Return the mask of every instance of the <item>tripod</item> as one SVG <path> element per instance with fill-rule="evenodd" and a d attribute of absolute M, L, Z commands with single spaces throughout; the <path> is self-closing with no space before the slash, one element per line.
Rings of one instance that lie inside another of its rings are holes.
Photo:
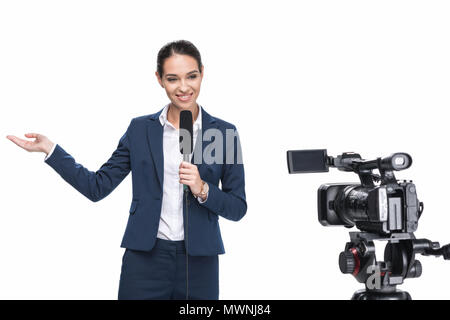
<path fill-rule="evenodd" d="M 419 260 L 414 259 L 416 254 L 442 256 L 446 260 L 450 260 L 450 244 L 440 247 L 439 242 L 433 242 L 427 239 L 415 239 L 414 233 L 393 233 L 390 235 L 383 235 L 365 232 L 350 232 L 350 242 L 347 242 L 344 251 L 340 253 L 339 260 L 339 266 L 342 273 L 351 274 L 356 278 L 358 282 L 365 284 L 365 288 L 354 293 L 351 300 L 411 300 L 410 294 L 405 291 L 398 290 L 396 286 L 403 283 L 404 279 L 409 278 L 418 278 L 422 273 L 422 266 Z M 384 261 L 376 261 L 374 240 L 381 240 L 388 241 L 384 253 Z"/>

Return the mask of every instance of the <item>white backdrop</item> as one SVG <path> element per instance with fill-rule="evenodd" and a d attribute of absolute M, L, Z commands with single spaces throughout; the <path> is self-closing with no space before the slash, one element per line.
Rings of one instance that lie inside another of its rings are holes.
<path fill-rule="evenodd" d="M 368 159 L 400 151 L 411 153 L 414 161 L 411 169 L 398 173 L 397 178 L 413 179 L 425 208 L 416 236 L 449 243 L 450 211 L 446 206 L 450 176 L 447 168 L 450 151 L 445 147 L 450 131 L 448 120 L 450 73 L 450 4 L 446 1 L 231 1 L 221 3 L 210 1 L 90 1 L 0 1 L 0 126 L 3 137 L 0 141 L 2 177 L 0 211 L 0 299 L 116 299 L 123 251 L 120 244 L 126 224 L 131 197 L 131 174 L 108 198 L 93 204 L 59 177 L 43 160 L 44 154 L 28 153 L 4 138 L 9 134 L 21 136 L 28 132 L 42 133 L 58 143 L 80 163 L 94 172 L 109 158 L 133 117 L 156 112 L 169 101 L 154 75 L 157 52 L 165 43 L 179 39 L 191 40 L 199 49 L 206 69 L 198 102 L 210 113 L 235 124 L 240 132 L 243 148 L 248 206 L 247 215 L 238 223 L 220 219 L 226 254 L 220 257 L 220 299 L 347 299 L 361 286 L 352 276 L 340 274 L 337 259 L 348 238 L 348 230 L 342 227 L 324 228 L 317 222 L 316 191 L 321 183 L 357 181 L 356 175 L 332 170 L 329 174 L 288 175 L 285 152 L 290 149 L 325 148 L 333 155 L 355 150 Z M 450 261 L 422 256 L 423 274 L 420 279 L 408 279 L 402 287 L 417 299 L 450 299 Z"/>

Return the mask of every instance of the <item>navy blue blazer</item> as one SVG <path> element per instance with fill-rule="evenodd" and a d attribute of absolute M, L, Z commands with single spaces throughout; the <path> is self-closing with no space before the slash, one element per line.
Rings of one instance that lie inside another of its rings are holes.
<path fill-rule="evenodd" d="M 160 220 L 163 190 L 163 127 L 159 120 L 160 111 L 154 114 L 133 118 L 112 156 L 95 172 L 90 171 L 74 160 L 61 146 L 57 144 L 50 157 L 45 160 L 62 178 L 90 200 L 96 202 L 106 197 L 120 184 L 130 171 L 132 171 L 132 199 L 127 226 L 120 247 L 137 250 L 150 251 L 155 243 Z M 185 222 L 185 234 L 188 233 L 186 246 L 189 254 L 196 256 L 207 256 L 225 253 L 218 220 L 220 216 L 237 222 L 245 215 L 247 208 L 245 193 L 244 170 L 243 165 L 235 162 L 240 146 L 236 136 L 232 145 L 235 159 L 233 164 L 227 164 L 226 157 L 228 144 L 223 143 L 223 163 L 207 164 L 203 162 L 197 165 L 201 178 L 209 184 L 209 194 L 205 203 L 199 203 L 189 191 L 187 202 L 183 200 L 183 212 L 186 223 L 186 202 L 188 205 L 188 226 Z M 235 126 L 210 115 L 202 108 L 202 132 L 212 128 L 220 130 L 225 138 L 227 128 L 236 130 Z M 212 141 L 202 141 L 199 132 L 194 153 L 202 152 Z M 221 190 L 217 185 L 221 180 Z"/>

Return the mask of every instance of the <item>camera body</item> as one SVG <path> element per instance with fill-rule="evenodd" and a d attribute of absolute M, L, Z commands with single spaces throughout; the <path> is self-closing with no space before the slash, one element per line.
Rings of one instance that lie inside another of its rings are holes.
<path fill-rule="evenodd" d="M 325 226 L 344 226 L 350 228 L 354 226 L 363 231 L 375 233 L 382 235 L 389 235 L 393 233 L 408 233 L 417 231 L 419 219 L 424 205 L 418 200 L 415 186 L 412 181 L 396 181 L 393 171 L 405 170 L 411 165 L 412 159 L 407 153 L 396 153 L 388 157 L 371 160 L 363 160 L 359 154 L 347 152 L 337 157 L 330 157 L 324 149 L 319 150 L 306 150 L 288 151 L 288 165 L 289 173 L 321 172 L 327 172 L 329 167 L 335 167 L 343 171 L 350 171 L 358 174 L 360 179 L 361 183 L 331 183 L 321 185 L 318 190 L 318 218 L 320 223 Z M 375 169 L 379 170 L 379 175 L 372 172 Z"/>
<path fill-rule="evenodd" d="M 371 187 L 366 187 L 359 184 L 324 184 L 319 187 L 318 192 L 318 218 L 320 223 L 325 226 L 331 226 L 342 225 L 350 228 L 354 226 L 363 231 L 372 232 L 382 234 L 389 234 L 393 232 L 414 232 L 417 230 L 420 210 L 420 203 L 417 198 L 415 185 L 410 181 L 403 181 L 394 186 L 389 186 L 383 185 Z"/>

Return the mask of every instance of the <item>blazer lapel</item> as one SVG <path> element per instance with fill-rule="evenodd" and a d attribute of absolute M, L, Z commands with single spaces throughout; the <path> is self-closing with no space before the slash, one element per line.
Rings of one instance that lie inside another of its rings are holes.
<path fill-rule="evenodd" d="M 162 189 L 163 186 L 164 159 L 163 156 L 163 127 L 159 120 L 159 116 L 163 109 L 157 113 L 149 116 L 148 122 L 147 133 L 147 137 L 153 161 L 156 169 L 158 180 Z"/>
<path fill-rule="evenodd" d="M 195 160 L 200 159 L 202 163 L 197 164 L 199 171 L 205 166 L 203 158 L 204 150 L 208 142 L 203 141 L 203 134 L 209 129 L 213 128 L 217 128 L 217 124 L 215 118 L 205 111 L 205 110 L 202 106 L 202 126 L 201 131 L 197 134 L 197 138 L 194 147 L 194 154 L 191 159 L 191 163 L 194 163 Z"/>

